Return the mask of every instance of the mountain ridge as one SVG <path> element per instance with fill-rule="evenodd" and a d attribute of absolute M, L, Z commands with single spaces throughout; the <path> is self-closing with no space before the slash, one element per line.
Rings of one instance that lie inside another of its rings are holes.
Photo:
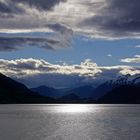
<path fill-rule="evenodd" d="M 57 89 L 45 86 L 40 86 L 40 89 L 42 89 L 42 94 L 32 90 L 28 89 L 25 85 L 18 82 L 0 73 L 0 103 L 106 103 L 110 103 L 114 104 L 121 103 L 127 104 L 125 103 L 133 103 L 135 104 L 140 103 L 140 75 L 132 76 L 128 75 L 120 77 L 114 80 L 111 80 L 107 81 L 100 85 L 96 88 L 93 87 L 95 86 L 87 85 L 83 86 L 72 89 L 69 88 L 65 89 Z M 46 96 L 48 95 L 52 96 L 50 97 Z M 44 93 L 47 92 L 47 94 Z M 45 87 L 45 92 L 44 90 Z M 88 95 L 83 95 L 86 94 Z"/>
<path fill-rule="evenodd" d="M 46 103 L 51 102 L 54 100 L 48 97 L 41 96 L 37 93 L 33 92 L 26 87 L 25 85 L 18 82 L 0 73 L 0 103 Z"/>

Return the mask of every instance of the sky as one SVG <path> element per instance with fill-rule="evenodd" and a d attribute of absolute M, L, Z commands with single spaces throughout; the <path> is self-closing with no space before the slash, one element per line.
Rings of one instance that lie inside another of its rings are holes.
<path fill-rule="evenodd" d="M 97 85 L 103 82 L 120 76 L 140 74 L 140 14 L 139 10 L 140 4 L 139 0 L 124 0 L 122 4 L 122 0 L 83 0 L 85 1 L 77 0 L 0 0 L 0 72 L 21 82 L 30 87 L 34 87 L 42 85 L 50 86 L 59 88 L 64 87 L 79 86 L 89 84 Z"/>

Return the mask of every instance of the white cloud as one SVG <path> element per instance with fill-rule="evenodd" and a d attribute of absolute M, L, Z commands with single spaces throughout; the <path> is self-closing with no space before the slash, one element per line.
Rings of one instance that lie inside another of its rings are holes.
<path fill-rule="evenodd" d="M 28 58 L 30 59 L 26 59 L 8 60 L 0 59 L 0 69 L 2 73 L 10 75 L 13 73 L 17 72 L 17 77 L 21 77 L 31 75 L 41 74 L 50 73 L 56 73 L 68 75 L 71 74 L 76 74 L 84 76 L 95 76 L 96 74 L 101 72 L 101 70 L 99 70 L 97 64 L 88 59 L 83 62 L 79 65 L 70 65 L 66 64 L 64 65 L 52 64 L 42 59 L 38 59 Z M 7 68 L 7 70 L 5 73 L 5 68 Z"/>
<path fill-rule="evenodd" d="M 140 45 L 137 45 L 136 48 L 140 48 Z"/>
<path fill-rule="evenodd" d="M 129 58 L 121 59 L 121 62 L 130 63 L 140 63 L 140 55 L 136 55 L 132 58 Z"/>
<path fill-rule="evenodd" d="M 134 69 L 135 68 L 131 68 L 129 69 L 124 69 L 120 71 L 120 74 L 124 75 L 128 75 L 127 74 L 134 76 L 132 75 L 140 74 L 140 70 Z"/>
<path fill-rule="evenodd" d="M 112 57 L 112 54 L 109 54 L 106 56 L 111 57 Z"/>
<path fill-rule="evenodd" d="M 106 67 L 108 66 L 101 67 L 99 66 L 94 62 L 89 59 L 86 60 L 80 64 L 71 65 L 65 64 L 66 65 L 56 64 L 52 64 L 42 59 L 38 59 L 28 58 L 30 59 L 26 59 L 8 60 L 0 59 L 0 72 L 19 81 L 24 83 L 28 86 L 32 87 L 35 86 L 44 85 L 56 87 L 60 87 L 77 86 L 93 83 L 93 85 L 97 85 L 107 80 L 114 79 L 119 76 L 122 75 L 130 74 L 131 75 L 140 74 L 140 68 L 136 67 L 124 66 L 114 66 Z"/>

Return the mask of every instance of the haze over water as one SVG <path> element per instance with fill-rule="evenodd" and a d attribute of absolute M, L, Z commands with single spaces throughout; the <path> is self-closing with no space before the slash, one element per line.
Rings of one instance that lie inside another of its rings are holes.
<path fill-rule="evenodd" d="M 140 129 L 140 105 L 79 105 L 81 104 L 73 105 L 66 105 L 60 104 L 62 105 L 0 105 L 0 139 L 3 140 L 140 140 L 140 135 L 139 131 Z"/>

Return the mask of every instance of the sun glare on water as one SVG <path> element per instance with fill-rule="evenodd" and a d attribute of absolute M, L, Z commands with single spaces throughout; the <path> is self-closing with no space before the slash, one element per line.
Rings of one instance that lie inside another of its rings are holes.
<path fill-rule="evenodd" d="M 89 106 L 87 105 L 73 104 L 69 104 L 65 105 L 61 105 L 56 108 L 56 109 L 58 112 L 67 113 L 77 113 L 88 112 L 89 110 Z"/>

